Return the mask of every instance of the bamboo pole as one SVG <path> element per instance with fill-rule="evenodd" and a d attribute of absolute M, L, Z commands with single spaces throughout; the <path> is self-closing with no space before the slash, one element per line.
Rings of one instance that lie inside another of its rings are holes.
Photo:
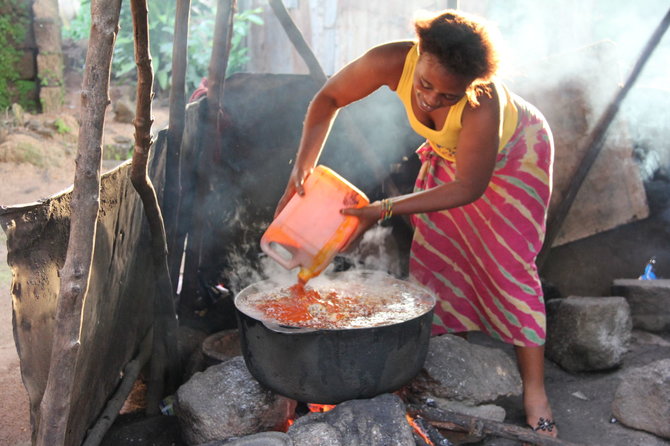
<path fill-rule="evenodd" d="M 61 272 L 61 281 L 57 304 L 48 378 L 40 406 L 36 440 L 36 446 L 59 446 L 65 444 L 71 408 L 71 399 L 80 344 L 82 308 L 87 295 L 96 234 L 100 197 L 101 146 L 104 123 L 105 111 L 110 102 L 108 94 L 113 50 L 117 34 L 121 2 L 117 0 L 93 0 L 91 4 L 91 29 L 81 94 L 82 121 L 79 132 L 76 160 L 76 166 L 71 203 L 70 232 L 65 262 Z"/>

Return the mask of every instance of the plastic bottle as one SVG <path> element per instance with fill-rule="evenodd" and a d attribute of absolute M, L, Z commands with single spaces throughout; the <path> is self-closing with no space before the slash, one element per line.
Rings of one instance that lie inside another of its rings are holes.
<path fill-rule="evenodd" d="M 654 271 L 654 269 L 656 261 L 655 257 L 652 257 L 647 263 L 645 266 L 643 274 L 639 277 L 639 279 L 644 280 L 653 280 L 657 279 L 657 277 Z"/>
<path fill-rule="evenodd" d="M 358 225 L 358 217 L 341 215 L 340 210 L 345 207 L 361 207 L 369 204 L 369 199 L 361 191 L 328 167 L 319 164 L 304 182 L 305 196 L 294 195 L 284 208 L 267 229 L 261 239 L 261 250 L 288 270 L 301 266 L 297 279 L 304 283 L 321 273 L 350 238 Z"/>

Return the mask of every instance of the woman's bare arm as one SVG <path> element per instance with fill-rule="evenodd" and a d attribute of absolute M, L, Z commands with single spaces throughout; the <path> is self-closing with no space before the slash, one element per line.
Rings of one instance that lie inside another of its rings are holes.
<path fill-rule="evenodd" d="M 303 131 L 294 166 L 285 192 L 277 207 L 275 215 L 280 212 L 294 193 L 303 194 L 303 182 L 316 165 L 335 118 L 340 108 L 365 97 L 385 85 L 394 89 L 401 74 L 407 52 L 412 47 L 412 42 L 393 42 L 372 48 L 362 56 L 346 66 L 330 78 L 314 97 L 308 108 L 303 127 Z"/>

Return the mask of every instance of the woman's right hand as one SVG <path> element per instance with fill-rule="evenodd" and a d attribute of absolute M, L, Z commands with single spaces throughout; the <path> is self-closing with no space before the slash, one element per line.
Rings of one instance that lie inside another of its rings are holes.
<path fill-rule="evenodd" d="M 295 167 L 292 171 L 287 185 L 283 195 L 282 196 L 279 201 L 275 211 L 274 217 L 275 219 L 296 193 L 301 196 L 305 194 L 304 187 L 304 182 L 311 173 L 313 169 L 304 169 Z"/>

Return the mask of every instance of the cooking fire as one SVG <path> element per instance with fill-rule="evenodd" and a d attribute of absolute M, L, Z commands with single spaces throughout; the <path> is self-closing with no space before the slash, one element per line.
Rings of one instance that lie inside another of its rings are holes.
<path fill-rule="evenodd" d="M 420 416 L 413 416 L 406 412 L 405 418 L 412 431 L 412 435 L 417 446 L 449 446 L 453 444 L 436 429 L 432 426 Z M 339 406 L 333 404 L 299 403 L 294 415 L 287 422 L 285 430 L 288 430 L 295 422 L 299 418 L 311 414 L 321 414 L 335 410 Z"/>

